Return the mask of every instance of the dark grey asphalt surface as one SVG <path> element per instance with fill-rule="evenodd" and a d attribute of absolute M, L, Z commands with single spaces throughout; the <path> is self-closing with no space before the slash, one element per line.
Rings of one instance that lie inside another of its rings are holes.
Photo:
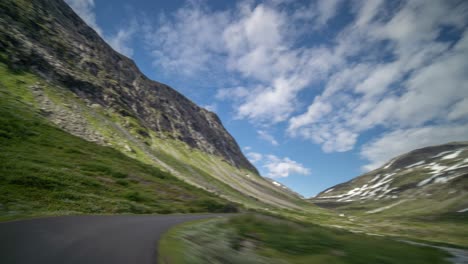
<path fill-rule="evenodd" d="M 56 264 L 72 263 L 127 264 L 155 264 L 157 259 L 156 245 L 162 234 L 173 225 L 188 221 L 225 215 L 180 215 L 144 216 L 71 216 L 44 218 L 0 223 L 0 263 L 5 264 L 41 263 Z"/>

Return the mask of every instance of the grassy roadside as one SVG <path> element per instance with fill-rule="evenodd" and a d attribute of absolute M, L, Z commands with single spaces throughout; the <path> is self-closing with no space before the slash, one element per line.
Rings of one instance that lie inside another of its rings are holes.
<path fill-rule="evenodd" d="M 446 259 L 449 254 L 437 249 L 406 244 L 386 238 L 352 233 L 346 231 L 326 228 L 315 225 L 289 221 L 267 216 L 249 214 L 232 217 L 228 219 L 213 219 L 187 223 L 170 230 L 162 239 L 159 246 L 160 263 L 170 264 L 189 263 L 303 263 L 311 264 L 318 263 L 449 263 Z"/>
<path fill-rule="evenodd" d="M 190 226 L 200 224 L 205 222 L 212 221 L 212 219 L 202 219 L 188 222 L 177 225 L 173 227 L 161 237 L 158 246 L 158 262 L 163 264 L 168 263 L 178 264 L 176 263 L 184 263 L 184 245 L 183 240 L 178 239 L 178 234 L 187 228 L 190 228 Z"/>

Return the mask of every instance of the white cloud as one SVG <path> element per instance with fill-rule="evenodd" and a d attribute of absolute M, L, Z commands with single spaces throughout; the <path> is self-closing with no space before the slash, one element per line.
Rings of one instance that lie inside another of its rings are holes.
<path fill-rule="evenodd" d="M 276 139 L 275 139 L 273 135 L 269 134 L 267 131 L 263 130 L 258 130 L 257 133 L 260 138 L 268 142 L 274 146 L 278 146 L 279 144 Z"/>
<path fill-rule="evenodd" d="M 258 121 L 266 123 L 277 123 L 285 120 L 295 111 L 297 104 L 296 94 L 298 93 L 296 83 L 303 80 L 288 80 L 280 78 L 272 81 L 272 87 L 258 86 L 252 89 L 248 94 L 237 106 L 236 112 L 236 117 L 240 119 L 249 119 L 254 121 Z M 301 83 L 299 87 L 304 87 Z"/>
<path fill-rule="evenodd" d="M 232 100 L 237 118 L 264 123 L 276 123 L 286 121 L 298 108 L 297 94 L 313 82 L 325 77 L 328 73 L 339 61 L 328 49 L 321 47 L 307 48 L 296 46 L 297 42 L 306 31 L 297 27 L 302 24 L 303 19 L 289 13 L 281 8 L 282 5 L 268 2 L 259 4 L 243 0 L 235 9 L 227 11 L 214 11 L 197 2 L 191 2 L 177 11 L 175 15 L 162 17 L 157 29 L 151 25 L 146 26 L 146 38 L 155 60 L 155 65 L 180 76 L 191 76 L 195 78 L 202 74 L 208 78 L 222 74 L 221 79 L 228 79 L 234 73 L 237 78 L 248 81 L 246 86 L 219 90 L 217 96 L 218 100 Z M 341 0 L 328 3 L 320 3 L 314 19 L 320 19 L 324 23 L 334 15 Z"/>
<path fill-rule="evenodd" d="M 356 22 L 356 26 L 359 27 L 367 26 L 369 22 L 370 22 L 374 19 L 378 12 L 381 7 L 383 6 L 384 0 L 377 0 L 369 1 L 359 0 L 358 3 L 357 7 L 358 9 L 358 13 Z"/>
<path fill-rule="evenodd" d="M 277 56 L 287 50 L 283 32 L 286 26 L 286 16 L 271 7 L 261 4 L 251 9 L 251 6 L 244 6 L 244 13 L 225 28 L 223 35 L 228 54 L 228 67 L 239 72 L 247 77 L 251 77 L 262 80 L 269 80 L 279 73 L 290 69 L 292 66 L 290 62 L 286 60 L 277 60 Z"/>
<path fill-rule="evenodd" d="M 326 83 L 323 93 L 317 96 L 305 112 L 290 119 L 288 129 L 289 135 L 302 137 L 322 145 L 323 150 L 327 152 L 352 150 L 360 134 L 378 127 L 387 131 L 378 137 L 378 142 L 387 142 L 387 137 L 394 137 L 393 131 L 401 135 L 425 128 L 425 132 L 433 129 L 433 133 L 426 132 L 425 143 L 441 143 L 453 139 L 450 134 L 436 131 L 447 131 L 450 126 L 466 125 L 468 109 L 465 105 L 468 97 L 468 60 L 468 30 L 463 33 L 460 40 L 442 41 L 439 38 L 442 27 L 450 27 L 459 31 L 466 27 L 467 20 L 462 18 L 462 13 L 468 11 L 468 4 L 448 1 L 405 1 L 401 8 L 392 13 L 383 13 L 383 1 L 364 1 L 356 10 L 358 15 L 354 23 L 349 26 L 339 34 L 336 46 L 330 48 L 334 57 L 339 57 L 344 63 L 337 63 L 337 68 L 331 76 L 324 79 Z M 400 137 L 398 143 L 409 147 L 390 151 L 383 158 L 381 154 L 373 158 L 371 154 L 376 153 L 370 145 L 362 150 L 362 156 L 370 161 L 366 169 L 374 167 L 394 155 L 400 154 L 414 146 L 412 138 Z"/>
<path fill-rule="evenodd" d="M 218 111 L 217 110 L 217 106 L 218 108 L 217 104 L 214 103 L 212 104 L 205 105 L 202 107 L 209 111 L 214 112 Z"/>
<path fill-rule="evenodd" d="M 371 162 L 363 167 L 364 170 L 368 171 L 379 167 L 392 158 L 399 155 L 415 149 L 433 145 L 442 144 L 453 141 L 462 141 L 467 139 L 468 131 L 468 124 L 463 125 L 433 126 L 420 127 L 408 129 L 401 129 L 386 133 L 377 139 L 365 145 L 360 154 L 365 158 Z"/>
<path fill-rule="evenodd" d="M 463 98 L 465 99 L 462 99 L 453 106 L 448 115 L 448 119 L 452 121 L 455 120 L 466 120 L 468 117 L 468 98 Z"/>
<path fill-rule="evenodd" d="M 319 30 L 326 26 L 327 22 L 336 16 L 340 7 L 346 1 L 342 0 L 330 0 L 326 1 L 309 1 L 309 6 L 302 6 L 296 7 L 292 15 L 293 19 L 301 20 L 301 22 L 309 22 L 314 30 Z"/>
<path fill-rule="evenodd" d="M 426 0 L 401 1 L 397 4 L 383 0 L 368 1 L 356 0 L 346 3 L 354 17 L 350 24 L 329 35 L 322 32 L 344 5 L 342 0 L 326 1 L 310 1 L 308 6 L 301 2 L 277 0 L 258 3 L 254 1 L 242 1 L 233 9 L 225 11 L 209 9 L 203 2 L 191 1 L 172 15 L 162 15 L 158 23 L 146 23 L 144 32 L 146 43 L 153 55 L 155 65 L 176 75 L 207 79 L 238 80 L 238 82 L 224 83 L 222 87 L 232 87 L 218 90 L 214 98 L 232 102 L 236 118 L 245 119 L 260 125 L 288 122 L 288 135 L 304 138 L 321 145 L 324 152 L 342 152 L 352 150 L 365 132 L 375 140 L 362 149 L 362 156 L 369 160 L 368 169 L 385 158 L 372 158 L 368 153 L 374 143 L 384 141 L 396 133 L 405 134 L 417 129 L 430 128 L 436 131 L 467 124 L 468 74 L 468 38 L 467 23 L 468 3 L 462 1 Z M 443 137 L 435 133 L 427 133 L 428 141 L 439 142 Z M 94 5 L 94 1 L 85 1 L 83 12 L 88 14 Z M 123 32 L 114 45 L 129 43 Z M 276 139 L 259 133 L 261 137 L 275 145 Z M 253 158 L 256 162 L 273 160 L 258 155 Z M 402 148 L 390 153 L 398 155 Z M 295 10 L 287 9 L 288 5 L 294 6 Z M 318 92 L 313 99 L 308 96 Z M 384 134 L 372 134 L 382 130 Z M 401 138 L 402 144 L 409 141 Z"/>
<path fill-rule="evenodd" d="M 297 129 L 307 125 L 310 123 L 314 123 L 319 120 L 324 116 L 332 111 L 332 107 L 330 103 L 325 101 L 322 101 L 320 96 L 317 96 L 312 104 L 308 107 L 307 112 L 299 116 L 294 117 L 290 120 L 290 124 L 289 128 L 291 133 L 295 133 Z"/>
<path fill-rule="evenodd" d="M 310 175 L 310 169 L 306 168 L 301 164 L 286 157 L 284 158 L 280 158 L 276 156 L 272 155 L 268 155 L 267 160 L 263 166 L 263 167 L 267 169 L 267 177 L 274 178 L 282 178 L 290 176 L 291 174 Z"/>
<path fill-rule="evenodd" d="M 253 152 L 249 152 L 247 153 L 246 154 L 246 155 L 250 162 L 255 163 L 256 163 L 262 160 L 263 159 L 263 155 L 259 153 Z"/>
<path fill-rule="evenodd" d="M 317 1 L 318 16 L 316 21 L 319 25 L 323 25 L 327 23 L 328 21 L 329 20 L 335 16 L 337 12 L 337 10 L 343 2 L 343 0 L 329 0 L 325 1 Z"/>
<path fill-rule="evenodd" d="M 176 72 L 180 75 L 194 76 L 201 73 L 209 74 L 213 74 L 214 70 L 219 68 L 220 53 L 222 53 L 224 48 L 222 39 L 223 33 L 223 29 L 227 26 L 230 19 L 230 12 L 213 12 L 199 2 L 195 1 L 189 1 L 185 6 L 179 9 L 172 16 L 162 15 L 159 22 L 155 25 L 150 22 L 146 23 L 144 36 L 148 47 L 153 55 L 155 65 L 169 72 Z"/>
<path fill-rule="evenodd" d="M 247 88 L 238 86 L 240 87 L 227 88 L 219 89 L 216 94 L 215 98 L 219 100 L 238 100 L 243 99 L 249 96 L 249 91 Z"/>
<path fill-rule="evenodd" d="M 100 35 L 102 35 L 102 29 L 97 25 L 96 21 L 96 17 L 94 11 L 94 7 L 95 5 L 94 0 L 65 0 L 65 1 L 82 19 Z"/>
<path fill-rule="evenodd" d="M 294 43 L 300 36 L 294 34 L 295 30 L 291 28 L 295 23 L 287 13 L 267 5 L 259 5 L 254 7 L 249 6 L 239 19 L 229 25 L 224 34 L 224 39 L 227 46 L 228 66 L 230 70 L 239 72 L 245 78 L 251 78 L 261 84 L 251 87 L 248 94 L 235 104 L 238 118 L 265 123 L 277 123 L 287 120 L 293 112 L 297 110 L 298 106 L 297 94 L 313 82 L 326 75 L 337 61 L 326 48 L 294 48 Z"/>
<path fill-rule="evenodd" d="M 287 157 L 281 158 L 274 155 L 263 155 L 263 154 L 251 151 L 252 147 L 244 147 L 244 150 L 250 151 L 245 154 L 250 161 L 258 166 L 260 166 L 266 170 L 266 176 L 272 178 L 282 178 L 287 177 L 294 174 L 303 175 L 310 175 L 310 169 L 299 163 Z"/>

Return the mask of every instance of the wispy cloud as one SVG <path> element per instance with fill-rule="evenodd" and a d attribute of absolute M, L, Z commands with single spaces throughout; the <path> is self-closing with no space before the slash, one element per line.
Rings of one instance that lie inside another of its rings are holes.
<path fill-rule="evenodd" d="M 217 111 L 217 107 L 218 107 L 216 103 L 212 103 L 212 104 L 205 105 L 202 107 L 208 110 L 208 111 L 215 112 Z"/>
<path fill-rule="evenodd" d="M 154 58 L 154 64 L 159 67 L 169 72 L 176 72 L 180 75 L 190 76 L 194 76 L 201 73 L 211 72 L 219 68 L 219 63 L 221 59 L 224 46 L 222 39 L 223 30 L 229 23 L 231 14 L 228 12 L 213 12 L 209 8 L 199 1 L 189 1 L 184 6 L 174 13 L 169 15 L 163 13 L 159 18 L 159 20 L 156 24 L 148 20 L 145 26 L 145 32 L 144 36 L 146 40 L 147 46 Z"/>
<path fill-rule="evenodd" d="M 308 175 L 310 174 L 310 169 L 306 168 L 301 164 L 286 157 L 284 158 L 280 158 L 276 156 L 272 155 L 268 155 L 267 160 L 263 166 L 268 171 L 266 176 L 272 178 L 282 178 L 290 176 L 291 174 Z"/>
<path fill-rule="evenodd" d="M 278 142 L 273 135 L 269 134 L 267 131 L 263 130 L 258 130 L 257 133 L 260 139 L 262 139 L 268 142 L 274 146 L 278 146 L 279 144 Z"/>
<path fill-rule="evenodd" d="M 246 155 L 251 162 L 262 168 L 267 171 L 265 176 L 272 178 L 283 178 L 288 177 L 291 175 L 310 175 L 310 169 L 305 167 L 304 165 L 287 157 L 281 158 L 275 155 L 266 155 L 251 151 L 246 153 Z"/>
<path fill-rule="evenodd" d="M 286 124 L 288 136 L 303 138 L 321 146 L 324 152 L 344 152 L 354 149 L 365 132 L 374 136 L 360 151 L 363 158 L 369 160 L 364 169 L 374 168 L 393 156 L 408 150 L 405 146 L 420 147 L 454 139 L 468 139 L 461 131 L 468 125 L 468 29 L 468 5 L 467 1 L 417 0 L 395 2 L 382 0 L 369 1 L 359 0 L 347 1 L 343 0 L 295 2 L 276 0 L 259 3 L 252 1 L 240 1 L 234 8 L 227 10 L 212 9 L 200 1 L 189 1 L 173 14 L 162 14 L 156 23 L 147 22 L 141 32 L 158 68 L 179 77 L 213 79 L 226 81 L 216 94 L 215 99 L 231 102 L 237 119 L 244 119 L 261 128 L 258 136 L 274 145 L 278 144 L 276 139 L 264 131 L 264 125 Z M 99 31 L 93 11 L 93 0 L 66 0 L 92 27 Z M 134 32 L 127 33 L 123 31 L 107 39 L 116 49 L 132 54 L 129 40 Z M 349 23 L 327 35 L 321 35 L 344 8 L 348 7 Z M 385 147 L 392 140 L 400 140 L 388 151 L 379 153 L 378 148 Z M 425 140 L 412 139 L 417 131 L 424 131 Z M 458 128 L 450 134 L 448 127 Z M 269 160 L 262 155 L 262 162 Z M 276 164 L 285 159 L 278 158 Z M 309 96 L 301 97 L 306 91 Z"/>
<path fill-rule="evenodd" d="M 328 78 L 327 84 L 322 94 L 316 97 L 305 113 L 294 117 L 289 122 L 289 133 L 294 136 L 301 136 L 321 145 L 326 152 L 347 151 L 353 148 L 360 134 L 376 127 L 383 127 L 388 131 L 362 149 L 362 156 L 370 161 L 366 169 L 374 168 L 395 155 L 416 147 L 442 142 L 444 137 L 439 135 L 446 135 L 445 141 L 461 136 L 454 136 L 447 132 L 447 126 L 455 126 L 460 123 L 466 124 L 467 108 L 460 105 L 468 95 L 468 76 L 464 73 L 468 68 L 468 63 L 465 59 L 468 55 L 466 30 L 458 41 L 443 41 L 439 39 L 441 27 L 445 26 L 457 30 L 465 29 L 467 21 L 463 14 L 468 9 L 466 4 L 455 5 L 449 1 L 432 1 L 430 5 L 425 1 L 411 1 L 406 3 L 391 17 L 382 21 L 373 19 L 380 9 L 372 2 L 368 2 L 360 7 L 356 21 L 339 36 L 337 49 L 359 43 L 364 43 L 359 47 L 343 49 L 352 54 L 361 55 L 363 61 L 348 60 Z M 398 137 L 399 143 L 393 146 L 393 151 L 383 151 L 374 157 L 375 149 L 399 135 L 413 135 L 413 131 L 425 131 L 426 139 L 416 141 L 412 138 Z M 395 57 L 387 62 L 381 59 L 384 54 Z M 388 46 L 382 46 L 383 41 L 389 42 Z M 362 38 L 355 42 L 356 35 Z M 364 51 L 369 55 L 363 56 Z M 354 43 L 349 43 L 350 38 Z"/>
<path fill-rule="evenodd" d="M 336 15 L 338 8 L 344 1 L 342 0 L 329 0 L 327 1 L 317 1 L 316 3 L 317 13 L 317 17 L 316 21 L 319 27 L 324 25 L 332 18 Z"/>
<path fill-rule="evenodd" d="M 236 117 L 262 123 L 277 123 L 287 120 L 293 112 L 297 110 L 297 94 L 308 85 L 330 69 L 332 60 L 330 52 L 324 49 L 317 49 L 294 47 L 301 34 L 296 28 L 306 19 L 311 21 L 319 18 L 324 23 L 333 17 L 340 1 L 332 1 L 328 4 L 320 4 L 321 10 L 315 11 L 313 16 L 305 17 L 308 6 L 302 6 L 303 15 L 291 14 L 272 3 L 255 4 L 248 1 L 240 2 L 234 10 L 214 11 L 199 2 L 191 1 L 172 15 L 163 15 L 157 25 L 148 25 L 146 34 L 147 42 L 155 59 L 155 64 L 167 71 L 171 71 L 179 75 L 196 76 L 203 73 L 207 77 L 218 74 L 228 77 L 234 74 L 248 81 L 248 85 L 219 91 L 217 98 L 221 100 L 230 100 L 234 102 Z"/>
<path fill-rule="evenodd" d="M 329 53 L 321 49 L 311 49 L 300 47 L 294 47 L 296 41 L 299 36 L 294 28 L 297 22 L 287 12 L 266 4 L 252 5 L 244 4 L 239 15 L 225 30 L 223 35 L 227 50 L 227 66 L 229 70 L 236 72 L 243 77 L 253 81 L 253 85 L 247 88 L 248 93 L 242 94 L 241 98 L 234 101 L 238 118 L 248 119 L 255 122 L 276 123 L 287 120 L 292 113 L 297 110 L 298 103 L 297 94 L 331 67 Z"/>
<path fill-rule="evenodd" d="M 263 155 L 259 153 L 255 152 L 248 152 L 246 155 L 250 162 L 251 161 L 252 163 L 256 163 L 262 160 L 263 159 Z"/>

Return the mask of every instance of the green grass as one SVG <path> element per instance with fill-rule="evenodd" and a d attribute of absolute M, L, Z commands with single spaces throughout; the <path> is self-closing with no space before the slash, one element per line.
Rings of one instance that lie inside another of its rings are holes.
<path fill-rule="evenodd" d="M 28 87 L 39 80 L 33 75 L 26 73 L 9 71 L 4 65 L 0 64 L 0 203 L 0 220 L 6 220 L 34 216 L 90 213 L 94 214 L 149 213 L 175 213 L 232 211 L 236 209 L 236 205 L 198 188 L 194 187 L 155 167 L 131 158 L 112 148 L 100 146 L 69 134 L 53 126 L 34 109 Z"/>
<path fill-rule="evenodd" d="M 187 222 L 176 226 L 172 228 L 162 236 L 158 244 L 158 263 L 184 263 L 184 241 L 180 239 L 174 239 L 178 236 L 179 232 L 183 232 L 184 230 L 189 228 L 193 225 L 211 221 L 213 221 L 209 219 L 202 219 L 204 220 L 199 220 Z"/>
<path fill-rule="evenodd" d="M 351 233 L 346 231 L 326 228 L 315 225 L 289 221 L 268 216 L 256 215 L 248 215 L 233 216 L 229 220 L 221 219 L 215 219 L 207 221 L 185 224 L 174 229 L 164 236 L 160 248 L 161 263 L 305 263 L 309 264 L 318 263 L 432 263 L 450 263 L 446 260 L 448 254 L 437 249 L 411 245 L 386 238 Z"/>

